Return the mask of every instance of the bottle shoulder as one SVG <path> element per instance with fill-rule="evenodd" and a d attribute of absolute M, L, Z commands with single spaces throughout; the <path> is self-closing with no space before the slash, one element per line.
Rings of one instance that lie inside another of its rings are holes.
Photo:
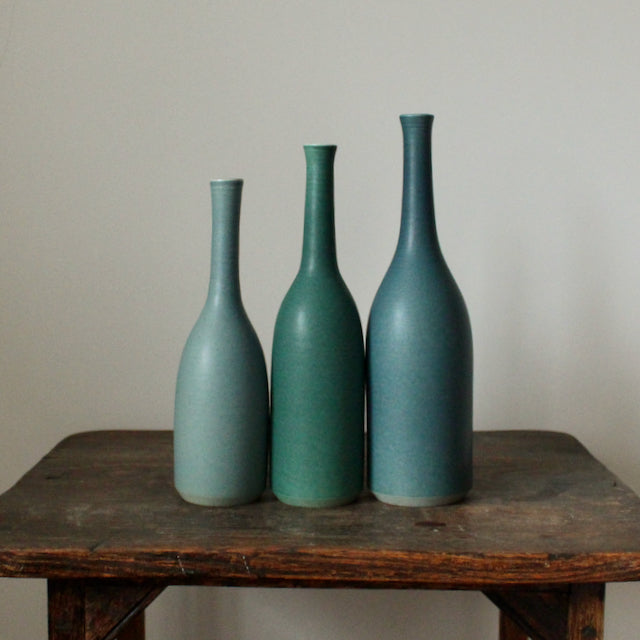
<path fill-rule="evenodd" d="M 418 322 L 431 322 L 439 316 L 443 322 L 450 322 L 452 318 L 467 315 L 466 305 L 459 288 L 444 260 L 420 261 L 401 260 L 396 257 L 392 262 L 374 298 L 371 310 L 370 319 L 374 320 L 385 316 L 412 317 Z"/>
<path fill-rule="evenodd" d="M 330 278 L 308 278 L 298 276 L 283 299 L 277 317 L 273 336 L 276 341 L 288 336 L 301 336 L 305 335 L 314 340 L 333 339 L 337 336 L 350 336 L 354 339 L 362 335 L 362 326 L 359 313 L 355 301 L 342 279 Z"/>
<path fill-rule="evenodd" d="M 286 293 L 280 308 L 280 312 L 286 312 L 306 309 L 321 313 L 323 310 L 327 312 L 344 311 L 351 308 L 355 309 L 355 302 L 346 284 L 339 273 L 333 274 L 316 274 L 310 275 L 303 273 L 299 273 Z"/>
<path fill-rule="evenodd" d="M 424 294 L 437 295 L 438 292 L 458 292 L 457 284 L 446 262 L 441 254 L 408 255 L 397 252 L 394 256 L 382 280 L 379 290 L 389 294 L 394 293 L 398 296 Z"/>
<path fill-rule="evenodd" d="M 245 344 L 249 347 L 254 346 L 258 341 L 256 332 L 242 304 L 211 304 L 209 300 L 203 308 L 188 337 L 186 348 L 194 348 L 210 345 L 218 349 L 228 348 L 233 349 Z"/>

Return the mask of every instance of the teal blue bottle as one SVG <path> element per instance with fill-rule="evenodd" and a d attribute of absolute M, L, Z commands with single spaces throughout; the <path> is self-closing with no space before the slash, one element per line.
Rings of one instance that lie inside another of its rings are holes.
<path fill-rule="evenodd" d="M 374 299 L 367 328 L 369 484 L 374 495 L 383 502 L 407 506 L 427 506 L 451 503 L 463 498 L 472 486 L 472 409 L 473 363 L 470 321 L 463 298 L 441 252 L 436 231 L 432 180 L 431 135 L 433 116 L 422 114 L 400 115 L 403 134 L 404 156 L 402 210 L 399 239 L 393 259 Z"/>
<path fill-rule="evenodd" d="M 362 327 L 356 305 L 339 272 L 336 255 L 334 216 L 334 184 L 333 169 L 336 146 L 307 144 L 304 148 L 307 165 L 303 247 L 300 269 L 279 310 L 274 331 L 272 367 L 272 486 L 275 495 L 286 504 L 305 507 L 330 507 L 352 502 L 362 490 L 364 470 L 364 396 L 365 366 Z"/>
<path fill-rule="evenodd" d="M 211 181 L 212 217 L 211 268 L 208 295 L 203 309 L 188 338 L 182 354 L 176 385 L 174 426 L 174 479 L 176 489 L 186 501 L 205 506 L 231 506 L 250 502 L 259 498 L 266 485 L 269 412 L 268 381 L 263 350 L 242 304 L 239 279 L 239 226 L 242 179 Z"/>

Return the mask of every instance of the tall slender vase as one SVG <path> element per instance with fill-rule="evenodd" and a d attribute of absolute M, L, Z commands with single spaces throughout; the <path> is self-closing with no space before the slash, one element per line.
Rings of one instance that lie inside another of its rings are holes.
<path fill-rule="evenodd" d="M 266 479 L 269 409 L 268 382 L 263 352 L 257 336 L 247 316 L 241 299 L 238 268 L 240 207 L 243 182 L 239 179 L 211 181 L 212 221 L 211 273 L 207 299 L 203 309 L 187 340 L 181 359 L 176 386 L 174 432 L 174 477 L 176 489 L 186 501 L 206 506 L 229 506 L 255 501 L 265 489 Z"/>
<path fill-rule="evenodd" d="M 381 501 L 396 505 L 423 506 L 451 503 L 463 498 L 472 485 L 472 339 L 469 318 L 463 298 L 443 258 L 436 233 L 433 198 L 431 154 L 432 115 L 414 114 L 400 116 L 404 145 L 404 168 L 402 210 L 399 239 L 393 260 L 374 299 L 367 330 L 368 376 L 368 429 L 371 490 Z"/>
<path fill-rule="evenodd" d="M 339 272 L 335 247 L 333 166 L 336 146 L 307 144 L 304 148 L 307 165 L 303 249 L 300 269 L 279 310 L 274 333 L 272 369 L 272 484 L 274 492 L 281 501 L 295 506 L 324 507 L 347 503 L 355 499 L 363 487 L 364 427 L 364 349 L 361 323 L 355 303 Z"/>

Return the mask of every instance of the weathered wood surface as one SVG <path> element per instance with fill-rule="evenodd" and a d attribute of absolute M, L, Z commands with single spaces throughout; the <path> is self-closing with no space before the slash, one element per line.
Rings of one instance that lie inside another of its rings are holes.
<path fill-rule="evenodd" d="M 172 433 L 167 431 L 98 431 L 79 434 L 66 439 L 0 499 L 0 576 L 65 578 L 114 578 L 160 580 L 165 584 L 197 584 L 489 589 L 493 586 L 543 585 L 640 580 L 640 500 L 599 463 L 574 438 L 560 433 L 531 431 L 476 432 L 475 436 L 475 483 L 469 498 L 455 506 L 425 508 L 403 508 L 384 505 L 365 493 L 355 504 L 335 509 L 310 510 L 285 506 L 268 494 L 258 503 L 229 509 L 204 508 L 184 503 L 172 486 Z"/>

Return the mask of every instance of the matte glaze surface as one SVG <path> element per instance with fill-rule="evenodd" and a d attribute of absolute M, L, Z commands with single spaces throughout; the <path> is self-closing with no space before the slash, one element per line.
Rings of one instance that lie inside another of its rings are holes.
<path fill-rule="evenodd" d="M 258 498 L 265 488 L 266 477 L 269 411 L 268 383 L 263 351 L 241 301 L 238 266 L 240 205 L 242 180 L 211 181 L 212 219 L 211 277 L 206 303 L 185 345 L 178 374 L 175 403 L 174 448 L 175 487 L 185 500 L 198 504 L 213 506 L 228 506 L 250 502 Z"/>
<path fill-rule="evenodd" d="M 370 454 L 370 487 L 381 501 L 404 506 L 436 505 L 460 500 L 472 486 L 472 340 L 469 318 L 463 298 L 444 260 L 437 238 L 434 213 L 431 156 L 431 137 L 432 115 L 401 115 L 404 144 L 404 171 L 401 227 L 396 253 L 372 304 L 367 334 L 368 374 L 368 427 Z"/>
<path fill-rule="evenodd" d="M 307 172 L 303 250 L 300 269 L 279 310 L 274 333 L 272 371 L 272 483 L 274 492 L 280 500 L 292 505 L 311 507 L 333 506 L 353 501 L 363 486 L 364 422 L 364 349 L 361 323 L 355 303 L 339 272 L 336 258 L 334 216 L 333 165 L 336 147 L 328 145 L 307 145 L 305 149 Z"/>

